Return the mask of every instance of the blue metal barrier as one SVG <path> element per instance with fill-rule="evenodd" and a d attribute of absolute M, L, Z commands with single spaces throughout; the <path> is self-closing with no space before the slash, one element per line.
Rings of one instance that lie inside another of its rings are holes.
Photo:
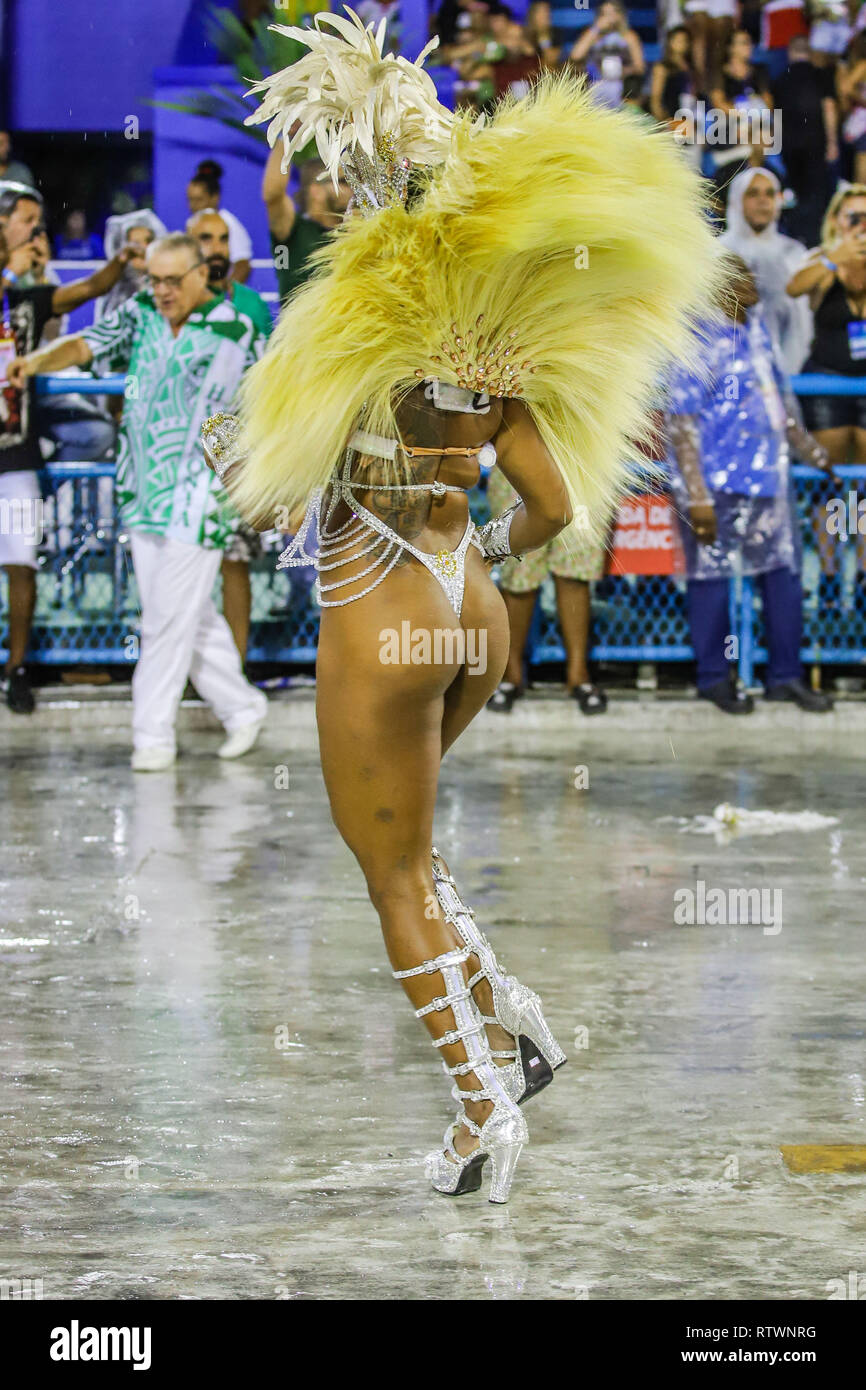
<path fill-rule="evenodd" d="M 127 538 L 116 514 L 113 495 L 113 462 L 48 463 L 42 471 L 44 490 L 44 539 L 39 554 L 38 600 L 31 655 L 35 662 L 57 665 L 130 663 L 136 659 L 140 612 Z M 866 533 L 860 541 L 855 520 L 850 540 L 827 537 L 825 502 L 833 487 L 823 474 L 797 464 L 792 469 L 804 547 L 804 661 L 820 664 L 866 662 Z M 655 576 L 606 577 L 593 587 L 593 659 L 629 662 L 685 661 L 692 659 L 684 579 Z M 253 618 L 248 660 L 298 666 L 315 661 L 319 614 L 312 594 L 313 570 L 276 571 L 277 546 L 252 563 Z M 732 587 L 733 631 L 738 636 L 741 677 L 752 685 L 755 665 L 766 659 L 762 621 L 751 579 Z M 556 618 L 553 582 L 549 579 L 542 585 L 530 634 L 527 657 L 532 664 L 563 661 L 564 652 Z M 124 394 L 124 376 L 96 378 L 59 376 L 36 379 L 39 394 Z M 793 383 L 799 394 L 856 394 L 861 388 L 857 382 L 835 377 L 797 377 Z M 866 464 L 835 469 L 856 506 L 857 486 L 866 498 Z M 480 523 L 489 516 L 485 491 L 476 488 L 470 495 L 471 515 Z"/>

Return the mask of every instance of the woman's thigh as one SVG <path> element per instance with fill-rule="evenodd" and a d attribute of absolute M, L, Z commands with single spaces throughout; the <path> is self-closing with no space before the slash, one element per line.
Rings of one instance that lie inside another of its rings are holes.
<path fill-rule="evenodd" d="M 412 660 L 427 653 L 417 643 L 418 635 L 455 628 L 454 614 L 437 583 L 418 565 L 418 575 L 402 568 L 357 602 L 323 612 L 317 657 L 317 717 L 323 773 L 335 824 L 360 863 L 372 892 L 387 882 L 394 886 L 394 874 L 417 872 L 418 863 L 429 858 L 441 749 L 441 730 L 445 693 L 459 673 L 459 662 L 443 648 L 437 660 Z M 429 657 L 438 655 L 431 642 Z"/>
<path fill-rule="evenodd" d="M 507 664 L 509 648 L 509 622 L 504 600 L 489 576 L 486 565 L 477 551 L 470 546 L 466 559 L 466 585 L 461 616 L 467 659 L 445 694 L 441 734 L 441 750 L 443 755 L 483 707 L 501 680 Z"/>
<path fill-rule="evenodd" d="M 846 425 L 829 428 L 813 430 L 814 438 L 827 450 L 831 463 L 847 463 L 856 442 L 856 431 L 851 427 Z"/>

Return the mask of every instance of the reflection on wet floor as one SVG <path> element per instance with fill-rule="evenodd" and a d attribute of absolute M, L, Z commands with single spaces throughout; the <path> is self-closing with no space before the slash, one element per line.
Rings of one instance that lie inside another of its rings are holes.
<path fill-rule="evenodd" d="M 586 755 L 589 786 L 575 788 L 573 750 L 533 732 L 521 752 L 455 751 L 444 767 L 436 839 L 506 965 L 539 990 L 571 1062 L 525 1111 L 532 1133 L 508 1208 L 490 1207 L 484 1191 L 451 1201 L 428 1190 L 420 1159 L 438 1140 L 453 1110 L 442 1074 L 390 971 L 357 866 L 331 827 L 314 744 L 289 755 L 275 737 L 241 764 L 219 764 L 211 735 L 194 733 L 171 774 L 132 777 L 123 733 L 21 731 L 3 753 L 0 961 L 3 1221 L 0 1277 L 43 1278 L 45 1298 L 698 1298 L 825 1299 L 829 1281 L 865 1273 L 863 1169 L 786 1162 L 782 1146 L 866 1145 L 863 899 L 866 864 L 861 765 L 838 753 L 791 761 L 781 735 L 761 759 L 732 750 L 723 720 L 716 741 L 695 737 L 652 759 L 612 740 Z M 722 841 L 687 833 L 678 819 L 707 815 L 721 801 L 753 809 L 810 810 L 839 819 L 833 829 Z M 709 890 L 780 890 L 784 911 L 778 932 L 756 923 L 677 925 L 674 896 L 701 883 Z M 289 788 L 274 769 L 290 764 Z"/>

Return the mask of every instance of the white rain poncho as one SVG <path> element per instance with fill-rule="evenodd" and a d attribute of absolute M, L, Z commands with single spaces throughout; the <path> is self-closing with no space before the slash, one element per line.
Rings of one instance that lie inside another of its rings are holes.
<path fill-rule="evenodd" d="M 812 315 L 806 295 L 793 299 L 785 293 L 787 284 L 809 255 L 803 244 L 778 232 L 778 221 L 781 210 L 781 186 L 775 174 L 767 168 L 750 168 L 739 173 L 731 182 L 727 207 L 727 229 L 720 237 L 721 244 L 744 260 L 754 274 L 765 320 L 780 353 L 782 365 L 789 375 L 799 372 L 808 356 L 813 335 Z M 756 176 L 768 179 L 776 189 L 776 212 L 773 220 L 763 231 L 757 232 L 748 224 L 743 211 L 743 198 Z"/>

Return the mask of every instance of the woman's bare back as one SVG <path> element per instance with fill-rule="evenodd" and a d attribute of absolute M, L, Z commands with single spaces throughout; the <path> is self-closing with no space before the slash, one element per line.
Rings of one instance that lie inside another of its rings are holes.
<path fill-rule="evenodd" d="M 376 483 L 387 481 L 381 459 L 361 455 L 352 475 L 354 481 L 370 481 L 370 490 L 355 489 L 356 499 L 402 538 L 431 551 L 458 543 L 468 519 L 468 501 L 454 492 L 433 498 L 428 485 L 435 481 L 467 490 L 477 484 L 481 472 L 476 457 L 436 453 L 406 459 L 409 478 L 420 485 L 419 489 L 377 490 Z M 502 401 L 492 398 L 488 410 L 476 414 L 441 410 L 432 402 L 429 386 L 419 384 L 404 397 L 395 412 L 402 440 L 410 448 L 475 448 L 493 439 L 502 420 Z M 333 524 L 336 528 L 349 518 L 348 506 L 342 501 L 334 513 Z M 397 564 L 409 561 L 409 552 L 404 552 Z"/>

